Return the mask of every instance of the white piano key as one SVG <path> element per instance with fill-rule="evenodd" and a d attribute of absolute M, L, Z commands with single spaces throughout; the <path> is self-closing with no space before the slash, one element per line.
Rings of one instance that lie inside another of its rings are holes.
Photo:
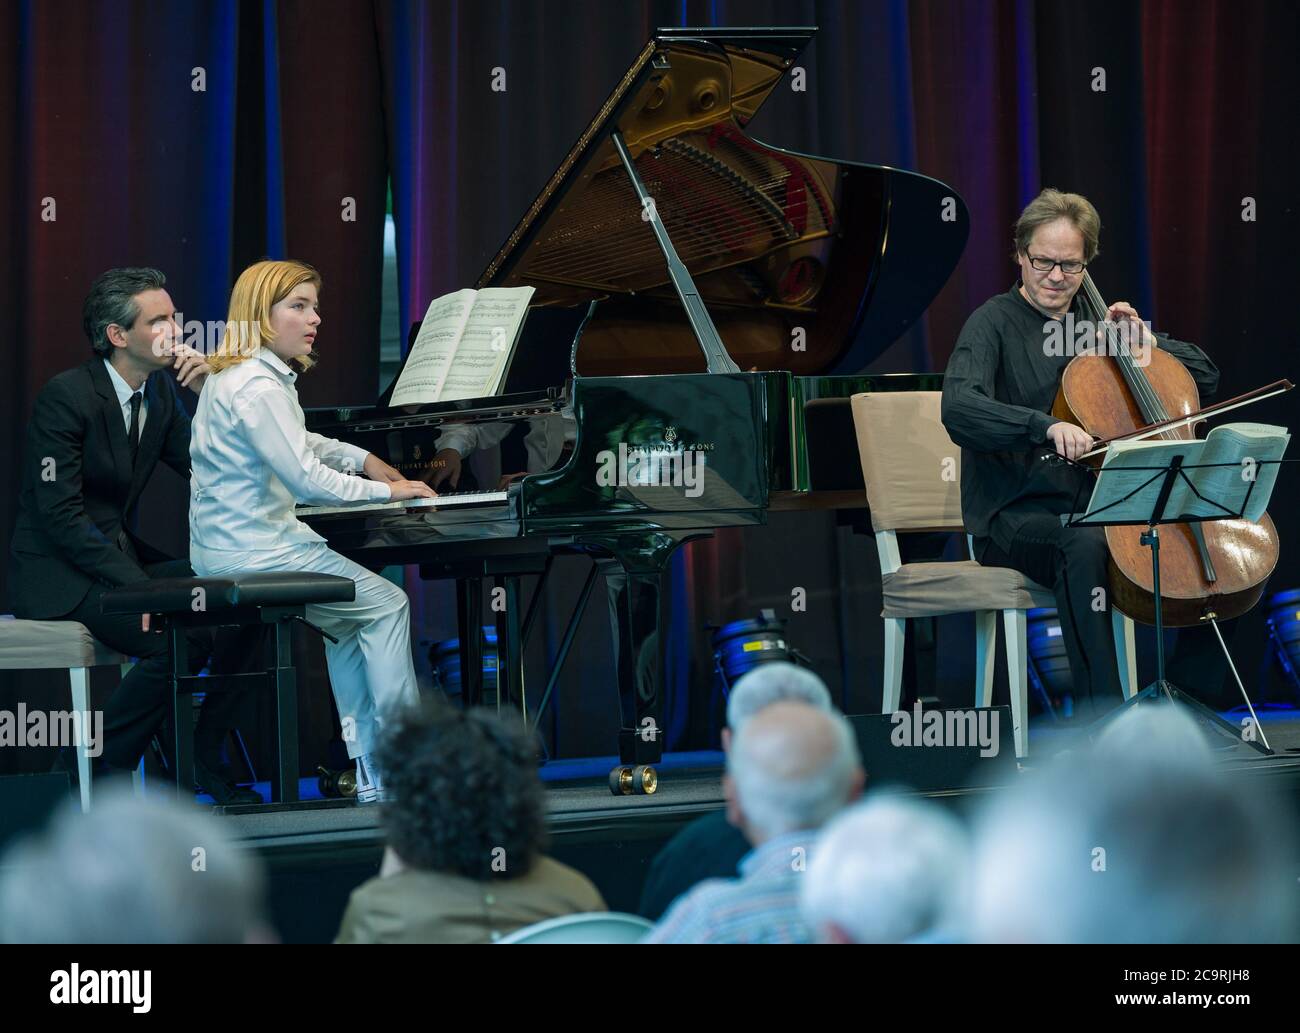
<path fill-rule="evenodd" d="M 311 507 L 298 507 L 295 512 L 297 516 L 360 515 L 405 509 L 429 509 L 438 510 L 455 506 L 505 504 L 509 496 L 506 490 L 458 493 L 430 498 L 420 498 L 382 503 L 363 503 L 341 506 Z"/>

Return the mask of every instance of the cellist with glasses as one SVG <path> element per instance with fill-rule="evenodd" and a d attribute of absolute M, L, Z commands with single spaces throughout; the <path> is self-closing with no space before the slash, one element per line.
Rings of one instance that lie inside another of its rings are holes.
<path fill-rule="evenodd" d="M 973 537 L 975 558 L 984 565 L 1012 567 L 1054 592 L 1077 707 L 1107 711 L 1123 700 L 1110 612 L 1107 540 L 1101 527 L 1064 527 L 1061 518 L 1089 496 L 1094 478 L 1088 470 L 1072 463 L 1041 461 L 1050 452 L 1075 461 L 1093 448 L 1097 441 L 1084 428 L 1051 415 L 1063 375 L 1074 355 L 1070 344 L 1093 336 L 1079 333 L 1074 323 L 1089 318 L 1081 292 L 1087 267 L 1099 253 L 1100 218 L 1094 206 L 1081 195 L 1046 188 L 1024 208 L 1014 226 L 1014 257 L 1020 276 L 1009 290 L 986 301 L 966 321 L 945 372 L 942 418 L 949 435 L 962 449 L 962 503 L 964 524 Z M 1149 349 L 1157 348 L 1176 358 L 1190 374 L 1203 402 L 1216 392 L 1220 375 L 1214 363 L 1195 345 L 1152 332 L 1130 303 L 1118 301 L 1107 306 L 1106 319 L 1120 325 L 1137 364 L 1149 361 Z M 1193 682 L 1188 688 L 1219 688 Z"/>

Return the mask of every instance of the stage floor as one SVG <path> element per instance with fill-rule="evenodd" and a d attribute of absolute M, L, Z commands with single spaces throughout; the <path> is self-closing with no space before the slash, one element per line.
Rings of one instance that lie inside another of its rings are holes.
<path fill-rule="evenodd" d="M 721 767 L 697 771 L 686 771 L 662 779 L 658 789 L 653 795 L 615 797 L 602 781 L 550 784 L 547 789 L 548 825 L 552 836 L 580 837 L 599 833 L 613 823 L 650 827 L 677 826 L 722 805 Z M 215 809 L 241 841 L 269 856 L 280 853 L 311 854 L 319 847 L 340 851 L 379 844 L 379 807 L 360 806 L 350 800 L 316 800 L 293 804 Z"/>
<path fill-rule="evenodd" d="M 1264 705 L 1255 709 L 1264 736 L 1274 752 L 1272 756 L 1263 756 L 1247 744 L 1216 734 L 1207 734 L 1207 740 L 1226 769 L 1260 775 L 1300 777 L 1300 712 L 1291 706 Z M 1035 721 L 1031 726 L 1031 740 L 1030 755 L 1022 766 L 1030 769 L 1061 751 L 1086 740 L 1086 728 L 1071 728 L 1055 726 L 1045 721 Z M 1242 720 L 1249 717 L 1248 711 L 1243 707 L 1219 713 L 1220 718 L 1240 728 Z"/>

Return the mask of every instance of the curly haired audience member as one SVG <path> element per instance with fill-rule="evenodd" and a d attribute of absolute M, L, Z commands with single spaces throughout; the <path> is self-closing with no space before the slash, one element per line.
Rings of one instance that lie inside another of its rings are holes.
<path fill-rule="evenodd" d="M 428 702 L 386 725 L 380 749 L 380 767 L 386 774 L 387 801 L 382 818 L 387 845 L 380 875 L 362 884 L 352 893 L 335 943 L 489 943 L 516 929 L 562 915 L 606 910 L 604 900 L 583 874 L 544 855 L 545 811 L 534 742 L 520 728 L 483 710 L 466 711 Z"/>

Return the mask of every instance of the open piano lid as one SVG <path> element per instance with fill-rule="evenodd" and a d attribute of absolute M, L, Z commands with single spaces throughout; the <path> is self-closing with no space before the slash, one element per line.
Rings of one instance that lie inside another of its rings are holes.
<path fill-rule="evenodd" d="M 966 209 L 957 192 L 934 179 L 886 167 L 834 161 L 770 147 L 747 136 L 744 129 L 817 31 L 806 28 L 658 29 L 476 283 L 478 287 L 532 285 L 534 307 L 601 305 L 584 332 L 577 367 L 584 376 L 704 371 L 704 359 L 667 272 L 665 260 L 610 137 L 619 130 L 678 254 L 694 281 L 731 356 L 742 369 L 789 370 L 797 374 L 858 371 L 916 321 L 949 277 L 964 248 L 970 226 Z M 792 347 L 801 328 L 803 351 Z"/>
<path fill-rule="evenodd" d="M 706 361 L 669 276 L 664 258 L 611 136 L 619 131 L 682 262 L 691 276 L 732 359 L 743 369 L 786 370 L 803 375 L 860 371 L 915 322 L 945 283 L 963 251 L 970 227 L 966 207 L 954 189 L 929 177 L 889 167 L 837 161 L 771 147 L 746 136 L 745 128 L 818 30 L 805 28 L 657 29 L 474 286 L 533 286 L 536 291 L 514 362 L 548 370 L 556 386 L 568 375 L 570 337 L 534 324 L 578 328 L 592 299 L 600 303 L 582 333 L 577 372 L 587 376 L 703 372 Z M 555 319 L 537 319 L 548 308 Z"/>

